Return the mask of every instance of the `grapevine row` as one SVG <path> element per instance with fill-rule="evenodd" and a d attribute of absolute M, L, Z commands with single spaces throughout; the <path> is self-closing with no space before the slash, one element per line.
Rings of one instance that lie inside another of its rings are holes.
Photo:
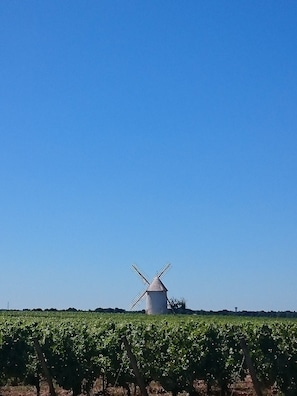
<path fill-rule="evenodd" d="M 293 322 L 228 322 L 206 321 L 198 318 L 169 320 L 164 317 L 148 320 L 130 320 L 124 316 L 114 319 L 110 316 L 66 318 L 60 317 L 36 317 L 32 318 L 4 315 L 0 320 L 0 385 L 11 383 L 29 383 L 38 386 L 42 372 L 34 347 L 33 338 L 38 339 L 46 359 L 49 370 L 56 383 L 64 389 L 72 390 L 74 396 L 80 394 L 83 386 L 87 394 L 100 376 L 106 386 L 115 385 L 127 387 L 135 382 L 135 376 L 130 367 L 127 353 L 119 340 L 126 334 L 146 384 L 156 381 L 173 394 L 183 391 L 193 394 L 195 390 L 193 386 L 196 380 L 204 380 L 209 390 L 214 386 L 220 387 L 222 394 L 227 392 L 231 384 L 247 374 L 240 368 L 243 356 L 240 346 L 239 337 L 244 336 L 248 344 L 259 380 L 266 388 L 276 384 L 281 392 L 287 395 L 297 393 L 297 324 Z"/>

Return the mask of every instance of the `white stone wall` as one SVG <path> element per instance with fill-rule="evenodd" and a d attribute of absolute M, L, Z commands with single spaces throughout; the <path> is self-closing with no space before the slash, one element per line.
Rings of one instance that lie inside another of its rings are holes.
<path fill-rule="evenodd" d="M 152 292 L 148 291 L 147 294 L 146 309 L 146 313 L 149 314 L 163 314 L 167 313 L 167 296 L 165 292 L 163 291 L 154 291 Z"/>

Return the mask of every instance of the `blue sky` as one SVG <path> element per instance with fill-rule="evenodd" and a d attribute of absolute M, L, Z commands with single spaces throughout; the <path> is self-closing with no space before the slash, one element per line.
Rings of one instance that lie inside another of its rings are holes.
<path fill-rule="evenodd" d="M 163 279 L 169 290 L 168 297 L 185 298 L 189 308 L 200 309 L 297 310 L 297 216 L 296 212 L 297 192 L 297 43 L 297 2 L 257 1 L 32 1 L 10 0 L 0 2 L 0 107 L 1 111 L 0 124 L 0 308 L 64 308 L 93 309 L 97 307 L 118 307 L 128 309 L 132 300 L 145 288 L 130 266 L 135 263 L 150 279 L 169 261 L 173 266 Z"/>

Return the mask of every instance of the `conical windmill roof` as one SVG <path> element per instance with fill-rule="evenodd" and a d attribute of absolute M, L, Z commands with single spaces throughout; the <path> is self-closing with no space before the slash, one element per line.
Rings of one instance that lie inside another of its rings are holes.
<path fill-rule="evenodd" d="M 167 292 L 167 289 L 158 276 L 156 277 L 155 277 L 148 287 L 147 290 L 147 292 Z"/>

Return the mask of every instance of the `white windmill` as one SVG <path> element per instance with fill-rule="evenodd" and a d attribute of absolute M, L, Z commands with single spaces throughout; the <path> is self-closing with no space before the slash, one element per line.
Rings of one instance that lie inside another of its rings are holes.
<path fill-rule="evenodd" d="M 167 289 L 161 280 L 161 276 L 170 268 L 170 264 L 167 264 L 162 271 L 160 271 L 153 279 L 150 283 L 146 278 L 135 265 L 132 265 L 133 268 L 138 274 L 144 282 L 148 285 L 146 289 L 133 303 L 131 307 L 131 310 L 137 305 L 144 296 L 146 296 L 146 314 L 164 314 L 168 312 L 167 304 L 171 305 L 167 296 Z"/>

